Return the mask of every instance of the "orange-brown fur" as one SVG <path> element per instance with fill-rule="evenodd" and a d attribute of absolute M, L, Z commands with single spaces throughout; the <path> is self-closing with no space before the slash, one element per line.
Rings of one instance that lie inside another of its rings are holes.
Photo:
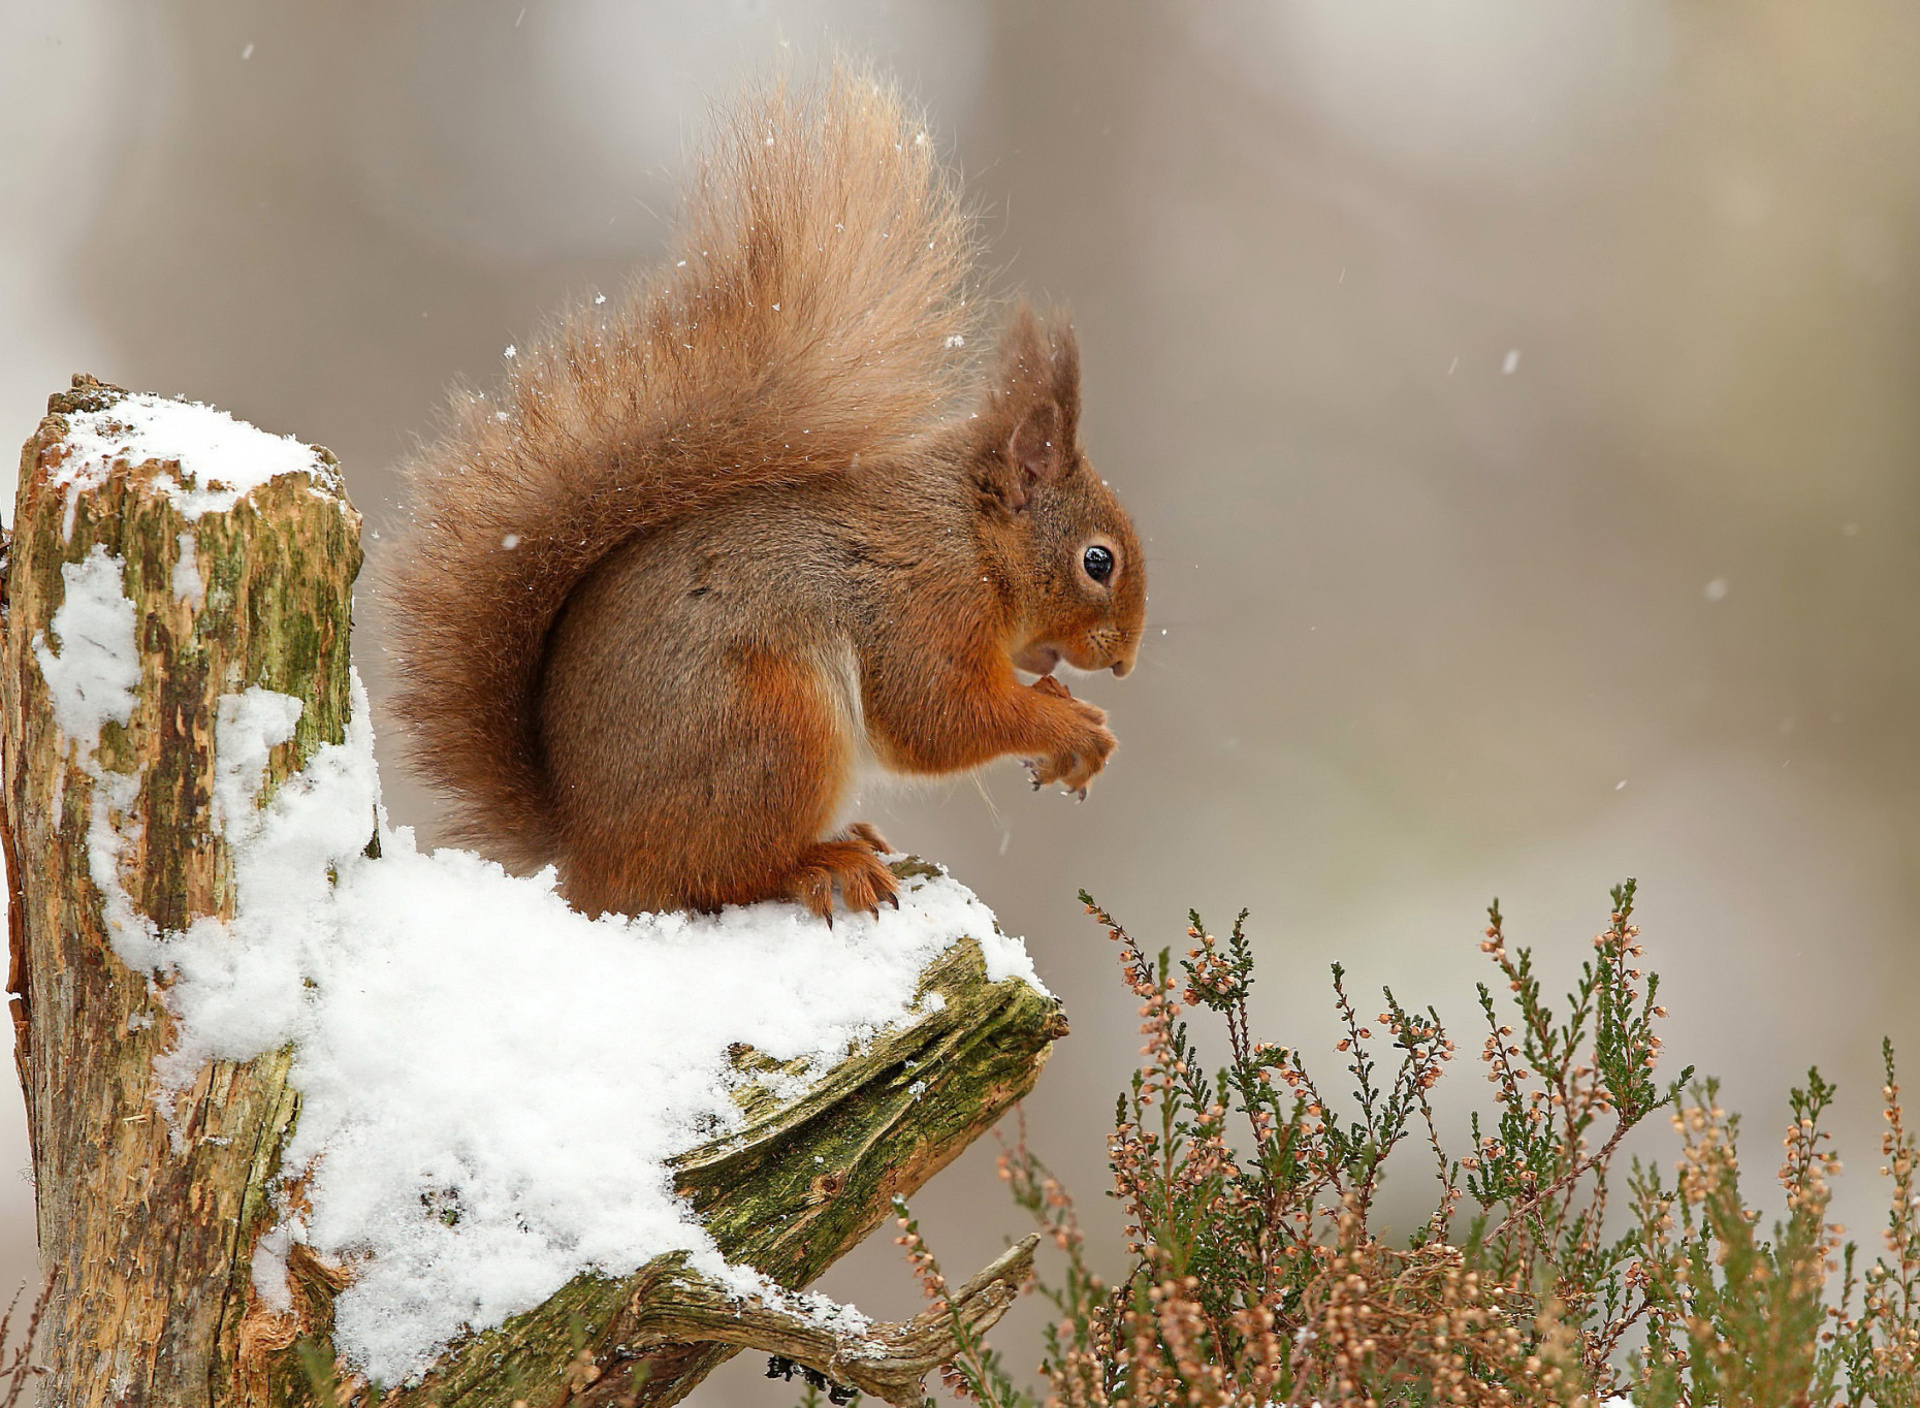
<path fill-rule="evenodd" d="M 1145 581 L 1131 523 L 1078 449 L 1078 358 L 1071 331 L 1015 313 L 990 378 L 969 386 L 971 233 L 925 139 L 890 92 L 866 77 L 842 74 L 809 98 L 777 88 L 741 107 L 695 179 L 679 262 L 611 314 L 579 310 L 517 362 L 502 397 L 458 396 L 447 435 L 410 464 L 416 525 L 389 565 L 385 589 L 402 684 L 396 701 L 417 767 L 453 795 L 458 834 L 516 868 L 557 862 L 568 899 L 587 911 L 702 908 L 786 895 L 828 914 L 834 886 L 850 908 L 871 909 L 894 894 L 877 834 L 842 820 L 863 765 L 909 774 L 953 773 L 1010 753 L 1034 760 L 1035 779 L 1082 792 L 1114 747 L 1100 710 L 1073 698 L 1049 674 L 1055 661 L 1125 673 L 1139 644 Z M 1110 581 L 1097 583 L 1081 566 L 1095 541 L 1118 559 Z M 1015 664 L 1043 677 L 1020 685 Z"/>

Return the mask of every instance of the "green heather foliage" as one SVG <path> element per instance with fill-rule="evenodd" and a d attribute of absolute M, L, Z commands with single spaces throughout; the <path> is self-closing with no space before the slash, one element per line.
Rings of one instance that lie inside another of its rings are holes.
<path fill-rule="evenodd" d="M 1826 1404 L 1920 1405 L 1920 1153 L 1904 1122 L 1890 1045 L 1886 1047 L 1884 1173 L 1894 1185 L 1883 1253 L 1869 1265 L 1825 1218 L 1838 1160 L 1819 1121 L 1836 1094 L 1815 1070 L 1793 1094 L 1779 1181 L 1786 1211 L 1766 1239 L 1741 1187 L 1736 1120 L 1718 1106 L 1716 1081 L 1659 1077 L 1658 977 L 1644 970 L 1631 879 L 1613 891 L 1610 921 L 1562 1005 L 1546 1002 L 1528 949 L 1508 951 L 1496 903 L 1481 947 L 1500 979 L 1478 989 L 1492 1109 L 1472 1116 L 1470 1151 L 1448 1154 L 1429 1097 L 1456 1050 L 1435 1011 L 1407 1009 L 1389 989 L 1373 1022 L 1362 1020 L 1336 964 L 1332 983 L 1350 1097 L 1337 1105 L 1298 1051 L 1253 1039 L 1246 1005 L 1255 970 L 1242 915 L 1223 940 L 1193 916 L 1186 957 L 1150 956 L 1111 916 L 1081 896 L 1113 940 L 1142 1017 L 1143 1059 L 1118 1107 L 1109 1152 L 1115 1195 L 1127 1213 L 1128 1275 L 1111 1286 L 1091 1270 L 1071 1199 L 1020 1135 L 1000 1161 L 1013 1194 L 1063 1254 L 1063 1270 L 1036 1288 L 1052 1308 L 1041 1391 L 1020 1388 L 989 1345 L 969 1340 L 944 1376 L 950 1389 L 994 1408 L 1208 1408 L 1212 1405 L 1369 1404 L 1597 1405 L 1625 1393 L 1637 1408 Z M 1407 1140 L 1428 1150 L 1439 1193 L 1433 1212 L 1408 1238 L 1375 1227 L 1374 1205 L 1388 1157 Z M 1619 1156 L 1627 1132 L 1664 1110 L 1680 1142 L 1673 1172 Z M 900 1240 L 930 1300 L 940 1305 L 947 1283 L 904 1204 Z M 1208 1075 L 1186 1021 L 1199 1008 L 1225 1023 L 1228 1063 Z"/>

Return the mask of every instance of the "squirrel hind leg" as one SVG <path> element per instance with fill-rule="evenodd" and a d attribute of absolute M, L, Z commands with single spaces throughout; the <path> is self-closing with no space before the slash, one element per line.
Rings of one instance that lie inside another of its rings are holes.
<path fill-rule="evenodd" d="M 834 891 L 837 887 L 847 910 L 877 914 L 882 901 L 898 907 L 896 879 L 866 840 L 821 841 L 804 849 L 787 879 L 786 895 L 831 922 Z"/>

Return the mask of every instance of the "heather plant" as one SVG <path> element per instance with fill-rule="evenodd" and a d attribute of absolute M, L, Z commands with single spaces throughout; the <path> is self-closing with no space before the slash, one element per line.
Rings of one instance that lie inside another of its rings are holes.
<path fill-rule="evenodd" d="M 24 1401 L 32 1402 L 29 1396 L 37 1380 L 47 1372 L 35 1362 L 34 1354 L 37 1337 L 52 1294 L 52 1282 L 50 1277 L 29 1309 L 26 1325 L 16 1336 L 15 1315 L 24 1286 L 0 1316 L 0 1408 L 12 1408 Z"/>
<path fill-rule="evenodd" d="M 1479 986 L 1480 1052 L 1493 1101 L 1470 1119 L 1468 1148 L 1450 1156 L 1430 1096 L 1458 1052 L 1436 1011 L 1406 1007 L 1389 988 L 1373 1021 L 1363 1019 L 1338 964 L 1331 971 L 1344 1099 L 1292 1048 L 1254 1039 L 1248 1010 L 1255 969 L 1243 913 L 1221 938 L 1192 915 L 1185 958 L 1148 951 L 1083 893 L 1089 913 L 1107 929 L 1140 1010 L 1143 1050 L 1108 1143 L 1114 1195 L 1126 1213 L 1127 1274 L 1111 1285 L 1093 1270 L 1072 1200 L 1020 1131 L 1001 1154 L 1001 1177 L 1059 1252 L 1060 1269 L 1034 1286 L 1049 1307 L 1040 1393 L 1019 1387 L 987 1344 L 968 1338 L 943 1375 L 950 1389 L 994 1408 L 1211 1408 L 1215 1405 L 1356 1404 L 1588 1405 L 1625 1393 L 1638 1408 L 1792 1404 L 1920 1405 L 1920 1152 L 1903 1118 L 1891 1046 L 1884 1046 L 1885 1172 L 1893 1194 L 1883 1253 L 1869 1264 L 1826 1217 L 1839 1161 L 1820 1123 L 1836 1094 L 1815 1070 L 1792 1096 L 1779 1179 L 1786 1211 L 1765 1239 L 1740 1182 L 1738 1119 L 1721 1109 L 1715 1081 L 1660 1077 L 1658 977 L 1645 968 L 1631 880 L 1613 890 L 1610 919 L 1564 1002 L 1548 1002 L 1530 950 L 1509 948 L 1496 902 L 1480 946 L 1498 980 Z M 1383 1228 L 1375 1205 L 1390 1158 L 1424 1148 L 1437 1191 L 1433 1211 L 1412 1231 Z M 1679 1141 L 1670 1179 L 1661 1161 L 1620 1163 L 1625 1137 L 1664 1109 Z M 931 1302 L 944 1304 L 945 1278 L 904 1204 L 900 1239 Z M 1187 1019 L 1208 1012 L 1224 1026 L 1226 1062 L 1208 1072 Z"/>

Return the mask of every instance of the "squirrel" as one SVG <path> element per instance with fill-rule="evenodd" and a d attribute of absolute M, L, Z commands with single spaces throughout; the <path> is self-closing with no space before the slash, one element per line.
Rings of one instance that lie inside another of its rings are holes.
<path fill-rule="evenodd" d="M 1027 758 L 1034 787 L 1057 782 L 1081 798 L 1116 746 L 1102 710 L 1073 696 L 1051 673 L 1058 663 L 1125 676 L 1136 661 L 1146 602 L 1142 555 L 1129 517 L 1079 448 L 1079 354 L 1072 326 L 1017 306 L 984 375 L 964 350 L 975 320 L 973 230 L 929 140 L 887 85 L 843 70 L 809 93 L 776 83 L 737 107 L 690 183 L 680 256 L 610 311 L 602 298 L 576 309 L 515 358 L 500 394 L 457 391 L 445 434 L 406 463 L 414 520 L 384 573 L 399 716 L 414 768 L 452 796 L 454 835 L 516 870 L 557 865 L 561 894 L 583 913 L 701 910 L 790 898 L 831 921 L 834 889 L 850 912 L 898 902 L 884 838 L 846 815 L 866 774 L 954 774 L 1007 754 Z"/>

